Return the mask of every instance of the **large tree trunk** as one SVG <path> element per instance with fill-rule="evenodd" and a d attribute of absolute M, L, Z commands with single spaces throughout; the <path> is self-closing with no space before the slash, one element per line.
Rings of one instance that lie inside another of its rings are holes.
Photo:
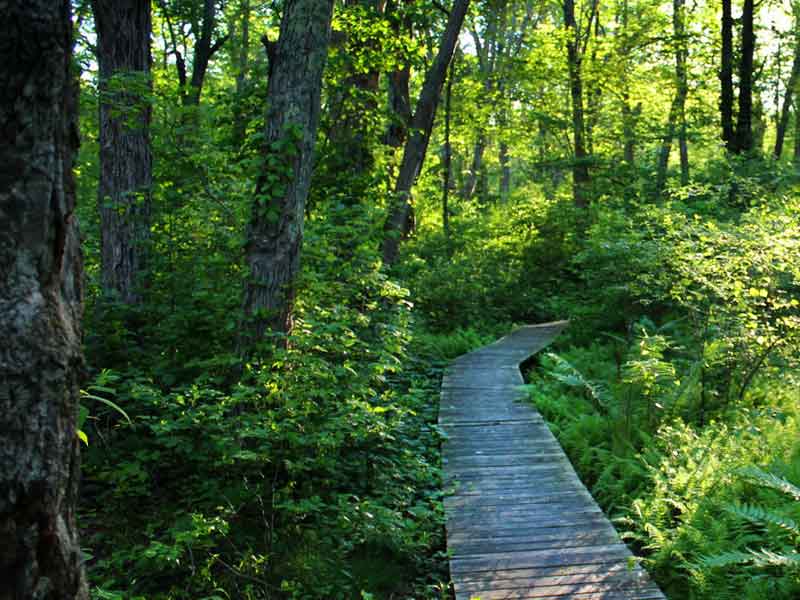
<path fill-rule="evenodd" d="M 151 111 L 149 103 L 151 54 L 150 48 L 151 16 L 149 0 L 92 0 L 97 36 L 97 54 L 99 66 L 100 98 L 99 140 L 100 152 L 100 179 L 98 189 L 98 201 L 101 224 L 101 279 L 103 291 L 127 304 L 135 304 L 141 301 L 141 291 L 146 285 L 142 278 L 147 262 L 147 245 L 149 237 L 152 179 L 152 158 L 149 132 Z"/>
<path fill-rule="evenodd" d="M 564 0 L 563 7 L 565 27 L 567 31 L 567 52 L 572 112 L 573 146 L 574 160 L 572 169 L 573 173 L 573 199 L 575 206 L 582 208 L 587 207 L 589 203 L 589 186 L 591 181 L 588 164 L 588 156 L 585 145 L 585 132 L 583 98 L 583 84 L 581 72 L 581 54 L 578 46 L 579 38 L 575 17 L 574 0 Z"/>
<path fill-rule="evenodd" d="M 755 44 L 754 17 L 754 0 L 744 0 L 742 19 L 742 38 L 739 71 L 739 84 L 738 109 L 734 149 L 735 153 L 748 153 L 754 149 L 754 141 L 752 121 L 753 113 L 753 94 L 752 90 L 753 78 L 753 64 Z"/>
<path fill-rule="evenodd" d="M 319 120 L 322 77 L 326 60 L 334 0 L 287 0 L 284 6 L 279 38 L 268 84 L 267 100 L 269 105 L 266 121 L 264 166 L 257 182 L 256 196 L 247 233 L 246 256 L 250 276 L 246 285 L 243 306 L 246 320 L 240 342 L 240 352 L 246 355 L 268 332 L 287 333 L 291 330 L 296 281 L 300 268 L 304 210 L 311 181 L 316 132 Z"/>
<path fill-rule="evenodd" d="M 720 78 L 721 84 L 720 107 L 720 114 L 722 130 L 722 139 L 728 151 L 733 151 L 735 146 L 734 139 L 733 111 L 734 99 L 733 74 L 733 31 L 732 0 L 722 0 L 721 42 L 721 63 Z"/>
<path fill-rule="evenodd" d="M 796 87 L 800 78 L 800 36 L 796 36 L 794 56 L 790 76 L 785 89 L 782 107 L 777 124 L 776 133 L 776 138 L 773 155 L 776 160 L 780 159 L 782 155 L 786 132 L 788 127 L 793 95 Z M 800 31 L 800 24 L 796 18 L 795 28 Z"/>
<path fill-rule="evenodd" d="M 75 521 L 75 507 L 79 474 L 79 453 L 76 426 L 80 381 L 83 373 L 82 340 L 82 265 L 78 230 L 74 216 L 75 192 L 72 170 L 77 145 L 77 88 L 71 59 L 72 27 L 69 0 L 13 0 L 0 4 L 0 21 L 5 27 L 0 49 L 0 338 L 0 507 L 0 599 L 82 600 L 88 598 Z"/>
<path fill-rule="evenodd" d="M 450 11 L 446 28 L 442 36 L 437 56 L 426 74 L 421 93 L 417 102 L 402 160 L 388 217 L 384 226 L 384 238 L 382 250 L 384 265 L 392 265 L 397 257 L 401 238 L 411 232 L 411 189 L 421 169 L 430 137 L 437 108 L 448 66 L 452 58 L 469 4 L 469 0 L 455 0 Z"/>

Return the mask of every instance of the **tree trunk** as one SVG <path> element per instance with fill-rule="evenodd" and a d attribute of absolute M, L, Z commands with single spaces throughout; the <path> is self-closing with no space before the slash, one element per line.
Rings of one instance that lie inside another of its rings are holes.
<path fill-rule="evenodd" d="M 677 131 L 680 158 L 681 176 L 681 185 L 688 185 L 689 171 L 685 106 L 688 93 L 687 70 L 686 64 L 688 47 L 686 38 L 685 19 L 685 0 L 673 0 L 673 31 L 675 42 L 675 70 L 676 94 L 671 105 L 666 133 L 663 139 L 658 159 L 655 188 L 655 199 L 661 199 L 666 182 L 669 159 L 672 143 Z"/>
<path fill-rule="evenodd" d="M 676 95 L 671 104 L 666 131 L 664 135 L 658 157 L 655 186 L 655 199 L 660 201 L 666 184 L 668 167 L 672 144 L 675 134 L 675 126 L 678 118 L 679 100 L 679 94 Z"/>
<path fill-rule="evenodd" d="M 721 45 L 721 62 L 720 79 L 721 83 L 720 112 L 722 131 L 722 139 L 728 151 L 733 151 L 735 146 L 734 139 L 733 112 L 734 97 L 733 78 L 733 31 L 732 0 L 722 0 Z"/>
<path fill-rule="evenodd" d="M 443 158 L 443 173 L 442 206 L 443 231 L 449 255 L 451 247 L 450 232 L 450 222 L 449 199 L 452 177 L 452 162 L 451 127 L 451 111 L 452 87 L 456 60 L 454 58 L 451 63 L 447 80 L 445 95 L 445 117 L 444 122 L 445 128 L 444 135 Z"/>
<path fill-rule="evenodd" d="M 405 59 L 402 64 L 388 75 L 388 100 L 391 119 L 384 137 L 384 143 L 393 148 L 400 148 L 405 142 L 409 124 L 412 118 L 410 95 L 409 87 L 411 71 L 409 62 Z M 390 20 L 392 28 L 396 36 L 401 37 L 404 33 L 412 36 L 412 26 L 410 16 L 406 15 L 401 18 L 395 12 L 396 4 L 392 3 L 391 7 L 387 4 L 386 13 Z M 403 0 L 403 4 L 411 4 L 414 0 Z"/>
<path fill-rule="evenodd" d="M 800 78 L 800 35 L 795 42 L 795 48 L 793 61 L 790 76 L 786 86 L 781 110 L 776 129 L 776 138 L 773 155 L 776 160 L 780 160 L 782 154 L 785 136 L 788 126 L 793 94 Z M 795 22 L 795 27 L 800 29 L 800 23 Z"/>
<path fill-rule="evenodd" d="M 331 123 L 328 138 L 334 153 L 327 155 L 331 170 L 347 178 L 349 192 L 346 196 L 348 203 L 357 203 L 362 200 L 370 181 L 367 176 L 374 164 L 371 140 L 374 126 L 364 116 L 374 113 L 378 107 L 379 71 L 372 69 L 365 69 L 355 60 L 347 60 L 347 74 L 342 84 L 333 91 L 334 98 L 329 102 L 332 107 L 332 113 L 329 117 Z M 348 39 L 344 56 L 351 58 L 360 57 L 377 51 L 372 42 L 362 48 L 355 45 L 364 42 Z M 362 11 L 372 13 L 371 18 L 379 17 L 379 6 L 377 0 L 345 0 L 345 9 L 358 6 Z"/>
<path fill-rule="evenodd" d="M 193 53 L 192 72 L 188 89 L 184 89 L 182 98 L 184 106 L 195 106 L 199 105 L 201 95 L 208 67 L 214 55 L 228 39 L 226 35 L 214 42 L 213 37 L 216 27 L 216 0 L 204 0 L 202 22 L 200 36 L 196 41 Z"/>
<path fill-rule="evenodd" d="M 268 110 L 265 131 L 265 163 L 257 183 L 255 200 L 247 233 L 246 258 L 250 276 L 246 286 L 243 305 L 245 320 L 239 353 L 248 354 L 267 332 L 286 334 L 291 330 L 296 281 L 300 268 L 304 210 L 311 181 L 316 132 L 319 120 L 322 77 L 326 60 L 334 0 L 287 0 L 284 6 L 279 38 L 267 91 Z"/>
<path fill-rule="evenodd" d="M 795 125 L 794 134 L 793 160 L 794 166 L 800 166 L 800 98 L 798 98 L 796 93 L 794 105 L 794 127 Z"/>
<path fill-rule="evenodd" d="M 507 142 L 501 140 L 499 150 L 499 161 L 501 169 L 500 190 L 499 188 L 501 202 L 505 202 L 509 199 L 511 184 L 511 174 L 510 159 Z"/>
<path fill-rule="evenodd" d="M 477 192 L 479 178 L 482 171 L 483 156 L 486 144 L 485 133 L 481 128 L 477 134 L 477 138 L 473 150 L 473 155 L 468 174 L 461 192 L 462 199 L 469 199 Z"/>
<path fill-rule="evenodd" d="M 673 27 L 677 45 L 675 51 L 676 69 L 675 69 L 677 89 L 676 101 L 677 105 L 677 122 L 681 175 L 681 185 L 689 185 L 689 166 L 686 115 L 686 102 L 688 94 L 687 64 L 688 52 L 688 41 L 686 37 L 686 29 L 685 0 L 673 0 Z"/>
<path fill-rule="evenodd" d="M 397 257 L 401 238 L 406 236 L 412 229 L 411 189 L 421 169 L 432 129 L 436 110 L 441 93 L 448 66 L 452 58 L 469 4 L 469 0 L 455 0 L 450 11 L 446 28 L 442 36 L 437 56 L 426 74 L 421 93 L 417 102 L 408 137 L 388 216 L 384 226 L 384 238 L 382 250 L 384 264 L 388 266 L 394 263 Z"/>
<path fill-rule="evenodd" d="M 76 429 L 80 381 L 84 371 L 82 351 L 82 261 L 77 223 L 74 217 L 75 191 L 72 169 L 77 146 L 77 83 L 73 76 L 70 4 L 69 0 L 14 0 L 0 4 L 0 20 L 5 28 L 0 51 L 0 337 L 0 529 L 0 599 L 84 600 L 88 598 L 75 520 L 80 457 Z"/>
<path fill-rule="evenodd" d="M 100 105 L 99 113 L 100 179 L 98 189 L 98 201 L 101 224 L 101 280 L 104 293 L 130 305 L 140 303 L 146 283 L 142 280 L 147 266 L 147 247 L 149 238 L 152 180 L 152 162 L 150 131 L 151 52 L 150 48 L 151 24 L 150 2 L 146 0 L 92 0 L 97 36 L 97 54 L 99 66 Z"/>
<path fill-rule="evenodd" d="M 588 156 L 585 146 L 585 132 L 583 98 L 583 85 L 581 73 L 581 58 L 578 46 L 579 38 L 576 24 L 574 8 L 574 0 L 564 0 L 563 5 L 565 27 L 567 31 L 567 52 L 572 112 L 573 146 L 574 157 L 573 168 L 573 199 L 575 206 L 582 208 L 588 207 L 589 201 L 589 192 L 588 188 L 591 181 L 588 166 Z"/>
<path fill-rule="evenodd" d="M 753 75 L 753 63 L 755 44 L 754 17 L 754 0 L 744 0 L 742 19 L 742 39 L 739 72 L 739 84 L 738 109 L 734 151 L 738 154 L 751 152 L 754 148 L 754 140 L 752 123 L 753 109 L 753 95 L 752 91 Z"/>
<path fill-rule="evenodd" d="M 244 114 L 243 105 L 249 69 L 249 60 L 250 30 L 249 25 L 251 9 L 249 0 L 241 0 L 241 26 L 242 30 L 238 60 L 238 70 L 236 78 L 236 98 L 234 106 L 233 143 L 235 148 L 239 148 L 245 140 L 247 121 Z"/>

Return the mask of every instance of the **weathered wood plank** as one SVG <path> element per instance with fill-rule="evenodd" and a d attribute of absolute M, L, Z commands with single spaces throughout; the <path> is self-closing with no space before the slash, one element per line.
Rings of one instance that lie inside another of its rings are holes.
<path fill-rule="evenodd" d="M 540 600 L 547 598 L 554 600 L 664 600 L 664 596 L 640 568 L 575 473 L 568 459 L 538 412 L 522 401 L 525 397 L 518 365 L 550 342 L 566 324 L 562 322 L 520 328 L 499 341 L 454 360 L 443 377 L 439 421 L 444 436 L 443 453 L 446 489 L 453 493 L 445 499 L 447 537 L 456 600 Z"/>

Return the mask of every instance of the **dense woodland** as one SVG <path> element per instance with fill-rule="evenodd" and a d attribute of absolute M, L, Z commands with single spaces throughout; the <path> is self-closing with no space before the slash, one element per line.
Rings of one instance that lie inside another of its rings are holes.
<path fill-rule="evenodd" d="M 568 331 L 527 372 L 528 389 L 586 484 L 670 599 L 792 600 L 800 593 L 800 2 L 787 0 L 339 0 L 10 0 L 0 10 L 0 336 L 0 598 L 175 600 L 451 598 L 443 524 L 438 385 L 446 361 L 497 338 L 517 324 L 570 319 Z"/>

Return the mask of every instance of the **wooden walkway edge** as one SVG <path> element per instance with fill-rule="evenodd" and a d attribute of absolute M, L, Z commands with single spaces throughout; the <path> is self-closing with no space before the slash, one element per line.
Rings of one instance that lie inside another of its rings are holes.
<path fill-rule="evenodd" d="M 633 560 L 630 552 L 579 479 L 566 456 L 535 408 L 519 402 L 526 394 L 518 389 L 524 383 L 518 365 L 543 348 L 566 326 L 566 321 L 523 327 L 496 342 L 454 360 L 446 372 L 442 384 L 439 424 L 448 436 L 442 447 L 446 485 L 455 492 L 445 499 L 447 541 L 456 600 L 544 599 L 561 600 L 664 600 L 664 595 Z"/>

